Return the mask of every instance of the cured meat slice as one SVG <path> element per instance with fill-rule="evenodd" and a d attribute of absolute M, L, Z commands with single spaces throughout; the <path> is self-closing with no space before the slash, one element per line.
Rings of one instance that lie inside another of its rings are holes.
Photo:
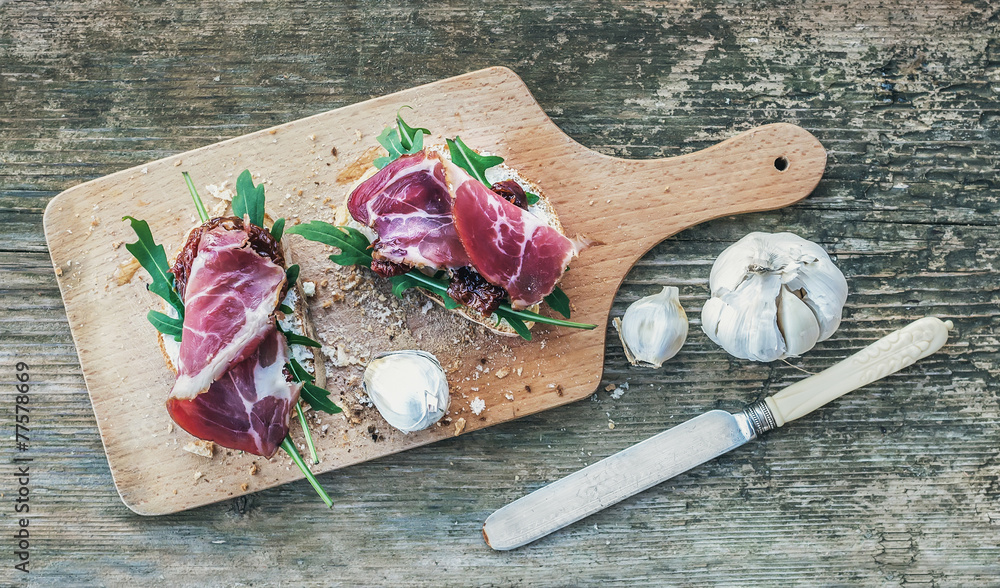
<path fill-rule="evenodd" d="M 298 399 L 302 384 L 288 381 L 283 368 L 289 357 L 289 349 L 283 334 L 278 332 L 272 321 L 271 327 L 265 334 L 262 341 L 246 358 L 232 366 L 204 392 L 191 399 L 169 398 L 167 402 L 168 413 L 179 426 L 196 437 L 212 441 L 222 446 L 271 458 L 288 434 L 291 411 Z"/>
<path fill-rule="evenodd" d="M 207 390 L 230 366 L 248 358 L 274 327 L 274 313 L 286 281 L 284 269 L 248 246 L 249 237 L 247 231 L 218 226 L 202 234 L 195 259 L 191 264 L 184 292 L 185 316 L 177 366 L 178 375 L 170 395 L 171 399 L 190 400 Z"/>
<path fill-rule="evenodd" d="M 442 160 L 438 154 L 425 151 L 412 155 L 402 156 L 389 164 L 356 188 L 348 198 L 348 210 L 354 219 L 374 230 L 380 238 L 372 245 L 375 256 L 395 263 L 434 269 L 455 268 L 469 265 L 469 259 L 455 229 L 452 214 L 452 198 L 445 179 Z"/>
<path fill-rule="evenodd" d="M 523 309 L 538 303 L 551 293 L 570 261 L 578 251 L 578 245 L 529 212 L 506 200 L 456 166 L 448 163 L 448 179 L 454 191 L 454 218 L 458 235 L 476 270 L 490 282 L 505 289 L 508 293 L 512 309 Z"/>

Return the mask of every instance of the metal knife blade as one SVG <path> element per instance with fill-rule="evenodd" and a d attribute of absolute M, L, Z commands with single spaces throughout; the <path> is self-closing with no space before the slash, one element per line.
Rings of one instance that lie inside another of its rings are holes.
<path fill-rule="evenodd" d="M 748 414 L 713 410 L 663 432 L 548 485 L 503 507 L 488 517 L 482 530 L 486 543 L 496 550 L 510 550 L 524 545 L 688 470 L 742 445 L 757 437 Z"/>

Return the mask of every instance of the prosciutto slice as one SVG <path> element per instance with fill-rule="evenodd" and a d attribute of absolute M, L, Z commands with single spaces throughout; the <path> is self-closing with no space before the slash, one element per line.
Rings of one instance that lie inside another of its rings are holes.
<path fill-rule="evenodd" d="M 375 256 L 395 263 L 434 269 L 457 268 L 469 265 L 469 259 L 456 231 L 452 215 L 452 198 L 446 183 L 442 160 L 437 153 L 423 151 L 413 155 L 402 156 L 389 164 L 356 188 L 348 198 L 348 210 L 355 220 L 373 229 L 379 238 L 373 245 Z"/>
<path fill-rule="evenodd" d="M 283 368 L 289 357 L 289 349 L 284 336 L 272 325 L 262 341 L 246 358 L 232 366 L 204 392 L 189 400 L 172 397 L 167 400 L 167 410 L 173 420 L 182 428 L 196 437 L 212 441 L 222 446 L 271 458 L 288 434 L 291 410 L 298 400 L 302 384 L 287 381 Z"/>
<path fill-rule="evenodd" d="M 203 393 L 233 365 L 242 361 L 252 354 L 274 327 L 274 316 L 285 282 L 285 270 L 269 258 L 261 256 L 249 246 L 249 236 L 246 230 L 218 226 L 201 234 L 196 255 L 191 265 L 184 291 L 185 316 L 177 366 L 178 375 L 170 395 L 171 399 L 190 400 Z"/>
<path fill-rule="evenodd" d="M 454 220 L 458 235 L 475 269 L 490 282 L 505 289 L 509 296 L 511 308 L 524 309 L 540 302 L 552 292 L 570 261 L 579 250 L 577 244 L 529 212 L 506 200 L 456 166 L 448 162 L 448 179 L 454 191 Z"/>

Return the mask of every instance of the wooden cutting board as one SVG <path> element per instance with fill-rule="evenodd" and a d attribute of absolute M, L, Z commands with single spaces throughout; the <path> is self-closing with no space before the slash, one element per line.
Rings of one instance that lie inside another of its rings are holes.
<path fill-rule="evenodd" d="M 459 134 L 469 146 L 502 155 L 507 163 L 537 183 L 554 204 L 568 235 L 585 235 L 600 242 L 574 261 L 561 286 L 573 302 L 573 319 L 598 325 L 589 331 L 535 325 L 533 341 L 497 336 L 458 318 L 413 293 L 395 300 L 385 283 L 366 270 L 339 268 L 326 259 L 331 250 L 290 235 L 304 279 L 317 285 L 308 307 L 326 356 L 327 386 L 346 411 L 338 415 L 311 415 L 321 461 L 312 470 L 326 472 L 575 401 L 593 393 L 601 380 L 607 322 L 615 292 L 634 262 L 658 242 L 690 226 L 720 216 L 785 207 L 811 193 L 822 175 L 827 154 L 813 135 L 791 124 L 772 124 L 750 130 L 703 151 L 662 160 L 626 160 L 599 154 L 574 142 L 550 121 L 522 82 L 512 71 L 498 66 L 331 111 L 129 169 L 69 189 L 52 200 L 45 211 L 45 232 L 113 478 L 124 503 L 138 514 L 168 514 L 302 478 L 283 453 L 269 460 L 219 448 L 212 459 L 199 457 L 181 449 L 193 438 L 171 424 L 163 404 L 173 381 L 145 315 L 161 303 L 144 288 L 149 279 L 121 244 L 135 239 L 123 216 L 128 214 L 148 221 L 158 242 L 174 253 L 197 217 L 180 172 L 189 171 L 210 209 L 217 204 L 209 185 L 232 187 L 243 168 L 265 183 L 270 213 L 294 222 L 332 218 L 333 211 L 378 151 L 375 138 L 405 104 L 407 122 L 432 129 L 431 144 Z M 375 409 L 361 403 L 360 374 L 373 353 L 407 347 L 433 352 L 447 369 L 453 397 L 449 419 L 428 430 L 405 436 L 384 423 Z M 320 477 L 336 500 L 337 476 Z M 477 397 L 486 404 L 479 415 L 469 408 Z M 301 443 L 300 427 L 293 423 L 293 437 Z"/>

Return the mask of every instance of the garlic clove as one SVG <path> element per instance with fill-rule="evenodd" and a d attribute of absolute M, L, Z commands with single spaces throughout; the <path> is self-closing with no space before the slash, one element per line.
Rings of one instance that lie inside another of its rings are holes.
<path fill-rule="evenodd" d="M 405 350 L 381 354 L 372 359 L 366 367 L 363 378 L 363 388 L 383 417 L 390 425 L 405 433 L 426 429 L 443 417 L 450 403 L 448 384 L 444 370 L 432 354 L 416 350 Z"/>
<path fill-rule="evenodd" d="M 820 325 L 812 310 L 794 293 L 786 287 L 782 286 L 777 309 L 777 326 L 783 337 L 785 345 L 785 350 L 782 357 L 800 355 L 814 347 L 820 337 Z"/>
<path fill-rule="evenodd" d="M 661 367 L 663 362 L 677 354 L 686 340 L 688 332 L 688 322 L 687 317 L 679 301 L 679 290 L 675 287 L 667 286 L 662 289 L 660 293 L 642 298 L 630 305 L 621 319 L 615 318 L 613 322 L 624 348 L 627 358 L 632 365 L 648 365 L 654 367 Z"/>
<path fill-rule="evenodd" d="M 732 355 L 744 359 L 767 362 L 781 357 L 785 351 L 784 341 L 777 326 L 777 298 L 781 287 L 780 276 L 776 274 L 762 274 L 750 273 L 734 292 L 723 291 L 706 302 L 702 312 L 703 329 L 709 337 Z"/>

